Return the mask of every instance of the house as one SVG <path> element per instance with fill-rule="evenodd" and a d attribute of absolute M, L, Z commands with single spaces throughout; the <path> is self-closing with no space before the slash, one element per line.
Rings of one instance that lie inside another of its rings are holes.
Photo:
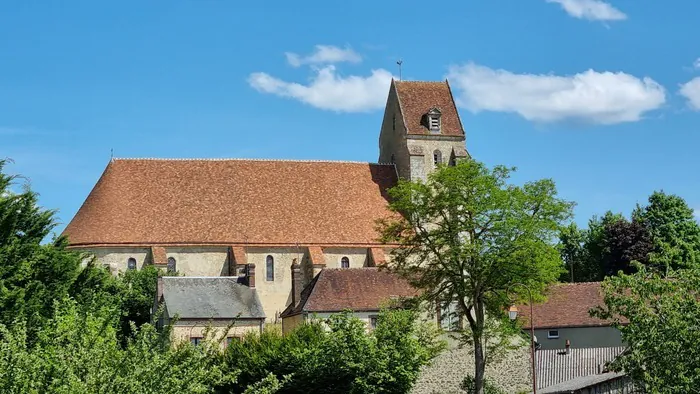
<path fill-rule="evenodd" d="M 379 135 L 378 163 L 359 162 L 225 159 L 112 159 L 64 232 L 71 248 L 89 253 L 115 273 L 152 265 L 187 276 L 234 277 L 249 275 L 253 266 L 258 272 L 256 291 L 268 321 L 273 322 L 292 301 L 292 278 L 288 268 L 295 260 L 301 267 L 301 282 L 305 287 L 324 268 L 354 268 L 373 267 L 384 263 L 393 245 L 381 244 L 375 225 L 377 220 L 389 216 L 387 190 L 403 179 L 423 179 L 440 163 L 451 164 L 468 157 L 464 131 L 448 82 L 391 81 Z"/>
<path fill-rule="evenodd" d="M 378 315 L 381 309 L 388 306 L 394 301 L 399 301 L 417 296 L 418 292 L 404 280 L 396 275 L 377 268 L 352 268 L 348 269 L 326 268 L 319 272 L 303 290 L 297 285 L 301 283 L 293 279 L 294 287 L 293 301 L 281 315 L 283 332 L 288 332 L 300 324 L 311 319 L 317 319 L 327 318 L 334 314 L 348 310 L 352 311 L 354 316 L 367 323 L 369 328 L 375 328 Z M 298 266 L 292 266 L 293 278 L 300 278 Z"/>
<path fill-rule="evenodd" d="M 620 331 L 612 326 L 611 322 L 591 317 L 589 311 L 593 308 L 604 305 L 602 291 L 600 282 L 589 282 L 587 283 L 561 283 L 553 286 L 549 289 L 546 302 L 533 305 L 535 336 L 541 349 L 564 349 L 567 343 L 573 348 L 588 348 L 615 347 L 623 345 Z M 517 307 L 524 322 L 524 329 L 529 331 L 531 326 L 530 311 L 530 306 L 521 305 Z"/>
<path fill-rule="evenodd" d="M 160 326 L 173 324 L 172 338 L 173 342 L 190 341 L 196 345 L 205 338 L 206 331 L 226 342 L 239 338 L 249 332 L 262 332 L 266 317 L 255 287 L 255 276 L 247 277 L 248 283 L 239 283 L 238 279 L 231 277 L 158 277 L 155 311 L 162 307 L 158 322 Z"/>

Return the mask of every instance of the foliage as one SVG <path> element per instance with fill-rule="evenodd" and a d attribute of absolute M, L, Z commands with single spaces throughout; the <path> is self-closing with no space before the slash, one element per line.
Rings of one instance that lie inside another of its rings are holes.
<path fill-rule="evenodd" d="M 224 357 L 226 367 L 233 371 L 240 371 L 238 378 L 239 386 L 230 385 L 220 387 L 219 392 L 240 392 L 242 386 L 266 379 L 270 371 L 278 378 L 289 381 L 280 388 L 280 393 L 407 393 L 417 378 L 421 367 L 429 362 L 445 345 L 436 340 L 436 332 L 428 330 L 416 321 L 416 312 L 404 310 L 383 311 L 378 318 L 377 329 L 368 333 L 366 324 L 347 313 L 335 315 L 323 322 L 317 321 L 305 324 L 285 335 L 275 331 L 267 331 L 260 335 L 252 334 L 229 346 Z"/>
<path fill-rule="evenodd" d="M 700 227 L 694 216 L 694 212 L 681 197 L 656 191 L 648 199 L 649 204 L 644 207 L 637 207 L 633 213 L 633 217 L 645 225 L 650 231 L 653 244 L 652 262 L 654 266 L 665 270 L 666 268 L 675 269 L 686 267 L 697 266 L 700 261 Z"/>
<path fill-rule="evenodd" d="M 462 331 L 462 338 L 474 345 L 476 389 L 481 393 L 486 362 L 513 342 L 507 337 L 514 332 L 512 324 L 495 324 L 494 319 L 507 320 L 504 312 L 512 301 L 511 292 L 523 298 L 527 287 L 515 285 L 524 284 L 538 297 L 550 283 L 555 282 L 562 272 L 562 261 L 558 250 L 554 243 L 564 221 L 570 218 L 573 204 L 558 198 L 554 183 L 550 180 L 541 180 L 517 186 L 507 182 L 513 170 L 500 166 L 489 169 L 480 163 L 468 160 L 451 167 L 442 167 L 428 176 L 427 182 L 402 181 L 389 191 L 391 197 L 390 208 L 400 214 L 379 223 L 383 241 L 401 245 L 392 251 L 392 259 L 388 269 L 406 278 L 414 287 L 422 290 L 424 299 L 432 303 L 457 302 L 461 315 L 467 318 L 469 329 Z"/>
<path fill-rule="evenodd" d="M 562 230 L 560 234 L 560 248 L 562 257 L 566 262 L 568 273 L 561 279 L 579 282 L 599 281 L 610 275 L 614 275 L 621 271 L 625 273 L 634 273 L 633 260 L 650 267 L 663 270 L 694 266 L 700 263 L 700 227 L 694 218 L 693 211 L 682 198 L 660 192 L 655 192 L 649 197 L 647 206 L 637 206 L 628 220 L 622 214 L 614 214 L 609 211 L 602 217 L 592 217 L 587 230 L 581 230 L 573 225 Z"/>
<path fill-rule="evenodd" d="M 461 389 L 467 393 L 470 394 L 476 393 L 475 388 L 475 379 L 471 376 L 465 377 L 460 386 Z M 494 384 L 487 378 L 484 383 L 484 394 L 506 394 L 504 391 Z"/>
<path fill-rule="evenodd" d="M 220 381 L 223 376 L 216 362 L 217 347 L 209 346 L 192 347 L 189 343 L 172 347 L 168 343 L 169 330 L 159 334 L 151 325 L 144 325 L 123 349 L 117 338 L 115 311 L 106 308 L 86 314 L 74 301 L 68 300 L 57 305 L 55 314 L 38 334 L 37 342 L 31 347 L 27 346 L 26 335 L 26 323 L 20 322 L 11 327 L 0 326 L 0 392 L 7 393 L 156 393 L 188 392 L 195 393 L 211 392 L 211 385 Z"/>
<path fill-rule="evenodd" d="M 284 376 L 282 380 L 278 379 L 273 373 L 269 373 L 264 379 L 247 387 L 243 393 L 244 394 L 272 394 L 276 393 L 290 381 L 291 375 Z"/>
<path fill-rule="evenodd" d="M 623 371 L 646 392 L 657 393 L 684 393 L 695 392 L 700 385 L 700 349 L 697 345 L 700 341 L 700 302 L 698 296 L 700 285 L 700 272 L 697 268 L 680 270 L 669 270 L 669 275 L 638 265 L 639 271 L 633 274 L 606 278 L 603 284 L 605 295 L 605 306 L 594 311 L 595 316 L 612 320 L 621 332 L 623 341 L 629 346 L 609 367 L 615 371 Z"/>
<path fill-rule="evenodd" d="M 33 332 L 43 325 L 53 312 L 52 305 L 47 300 L 63 299 L 68 295 L 71 285 L 76 279 L 79 273 L 82 256 L 78 253 L 66 249 L 67 241 L 60 237 L 47 244 L 41 242 L 49 235 L 55 224 L 53 211 L 43 209 L 38 204 L 38 196 L 25 184 L 20 192 L 12 191 L 16 185 L 17 177 L 7 175 L 2 172 L 6 162 L 0 159 L 0 324 L 10 324 L 16 319 L 25 320 L 29 331 Z"/>

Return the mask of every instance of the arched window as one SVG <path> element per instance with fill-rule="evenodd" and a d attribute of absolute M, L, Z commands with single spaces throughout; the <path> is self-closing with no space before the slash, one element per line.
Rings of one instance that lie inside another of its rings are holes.
<path fill-rule="evenodd" d="M 135 258 L 132 257 L 128 259 L 127 265 L 127 269 L 130 270 L 136 270 L 137 266 L 137 263 Z"/>
<path fill-rule="evenodd" d="M 266 259 L 266 280 L 269 281 L 274 281 L 274 260 L 273 256 L 269 255 L 268 255 Z"/>
<path fill-rule="evenodd" d="M 434 164 L 436 167 L 440 164 L 442 164 L 442 155 L 441 151 L 437 150 L 435 150 L 433 154 Z"/>
<path fill-rule="evenodd" d="M 350 266 L 350 262 L 348 257 L 346 256 L 345 256 L 341 258 L 341 268 L 349 268 Z"/>
<path fill-rule="evenodd" d="M 172 257 L 169 257 L 167 260 L 167 271 L 170 272 L 176 272 L 176 259 Z"/>

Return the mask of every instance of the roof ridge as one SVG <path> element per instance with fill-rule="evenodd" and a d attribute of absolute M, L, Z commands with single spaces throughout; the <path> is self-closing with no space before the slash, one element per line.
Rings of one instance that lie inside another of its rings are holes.
<path fill-rule="evenodd" d="M 145 158 L 129 157 L 124 157 L 122 158 L 112 158 L 112 161 L 248 161 L 271 162 L 285 162 L 308 163 L 334 163 L 357 164 L 382 165 L 395 165 L 392 163 L 371 162 L 355 161 L 333 160 L 314 160 L 292 159 L 276 159 L 254 158 L 165 158 L 149 157 Z"/>

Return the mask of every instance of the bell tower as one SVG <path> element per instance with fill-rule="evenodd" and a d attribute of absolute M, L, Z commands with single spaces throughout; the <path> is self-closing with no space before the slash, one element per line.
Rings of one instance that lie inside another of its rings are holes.
<path fill-rule="evenodd" d="M 441 164 L 453 165 L 459 160 L 469 157 L 465 143 L 465 135 L 448 82 L 396 81 L 392 79 L 385 109 L 379 140 L 379 163 L 394 163 L 401 178 L 412 180 L 420 179 L 425 180 L 428 174 Z"/>

